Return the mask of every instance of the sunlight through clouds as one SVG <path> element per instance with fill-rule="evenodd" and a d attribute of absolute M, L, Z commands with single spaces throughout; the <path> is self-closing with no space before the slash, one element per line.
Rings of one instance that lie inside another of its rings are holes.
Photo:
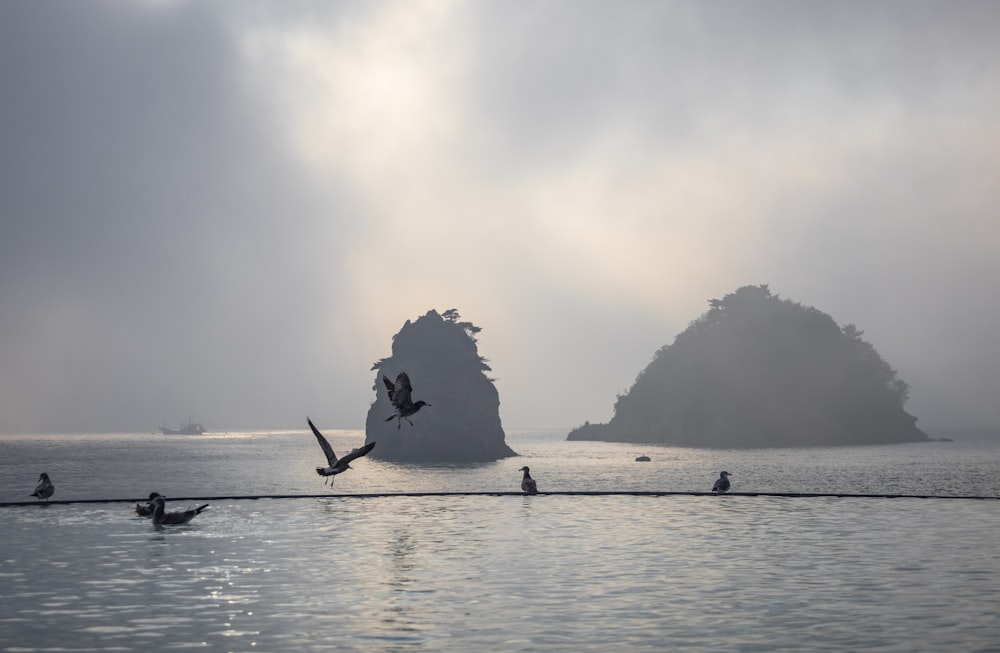
<path fill-rule="evenodd" d="M 6 309 L 0 316 L 0 391 L 8 429 L 42 420 L 156 423 L 177 409 L 208 423 L 230 420 L 253 429 L 323 404 L 338 427 L 358 426 L 372 398 L 370 363 L 388 354 L 393 333 L 428 310 L 453 308 L 481 327 L 480 346 L 500 379 L 503 418 L 510 423 L 569 426 L 602 419 L 654 353 L 707 309 L 707 301 L 754 283 L 858 325 L 912 386 L 910 409 L 925 423 L 1000 421 L 988 390 L 998 384 L 995 355 L 984 355 L 1000 314 L 988 300 L 999 271 L 996 168 L 1000 163 L 997 9 L 993 3 L 893 2 L 865 5 L 787 2 L 487 2 L 408 0 L 197 3 L 150 0 L 144 4 L 96 0 L 90 4 L 0 3 L 0 79 L 7 90 L 2 118 L 0 284 Z M 552 374 L 587 381 L 570 389 L 553 387 Z M 91 382 L 87 369 L 100 370 L 104 385 Z M 956 377 L 967 383 L 959 393 L 947 388 Z"/>
<path fill-rule="evenodd" d="M 668 82 L 664 88 L 642 88 L 658 75 L 657 46 L 667 56 L 680 46 L 642 42 L 648 35 L 636 16 L 616 15 L 608 24 L 609 34 L 629 34 L 635 42 L 619 42 L 616 62 L 599 61 L 591 87 L 586 82 L 587 64 L 597 62 L 583 43 L 572 42 L 576 30 L 592 39 L 605 36 L 597 24 L 574 23 L 547 44 L 532 43 L 536 21 L 552 18 L 535 6 L 516 21 L 498 24 L 524 31 L 509 39 L 542 48 L 520 78 L 481 57 L 505 51 L 471 27 L 483 19 L 481 7 L 451 2 L 385 2 L 330 23 L 259 24 L 244 37 L 244 50 L 266 101 L 275 103 L 297 152 L 317 176 L 344 179 L 358 208 L 357 232 L 343 261 L 345 293 L 352 299 L 355 336 L 377 351 L 400 323 L 432 308 L 456 307 L 485 326 L 501 351 L 511 346 L 489 330 L 510 321 L 495 301 L 521 302 L 530 287 L 544 288 L 568 304 L 648 316 L 666 327 L 660 345 L 704 309 L 706 299 L 748 283 L 774 282 L 789 274 L 776 260 L 807 270 L 819 260 L 825 270 L 848 267 L 846 262 L 817 256 L 811 240 L 824 232 L 841 247 L 861 248 L 871 217 L 843 204 L 869 180 L 891 179 L 901 153 L 914 150 L 912 110 L 893 89 L 858 83 L 845 75 L 865 57 L 863 50 L 848 50 L 842 63 L 829 51 L 811 50 L 798 33 L 792 46 L 808 53 L 806 60 L 782 59 L 760 77 L 729 77 L 781 55 L 769 46 L 744 61 L 724 51 L 709 53 L 701 76 L 666 59 Z M 907 219 L 898 209 L 913 201 L 886 184 L 869 192 L 870 208 L 882 210 L 883 240 L 891 241 Z M 674 36 L 682 42 L 699 40 L 718 16 L 685 10 L 681 2 Z M 559 67 L 580 47 L 581 69 L 571 72 Z M 860 250 L 854 255 L 859 277 L 873 265 Z M 921 130 L 932 136 L 946 126 L 933 116 Z M 484 93 L 507 93 L 499 105 L 482 105 Z M 794 275 L 788 291 L 808 302 L 809 289 L 796 287 Z M 659 7 L 645 16 L 654 22 L 672 10 Z M 599 84 L 607 78 L 616 85 L 602 93 Z M 615 66 L 629 75 L 608 78 Z M 373 332 L 367 324 L 392 325 Z"/>
<path fill-rule="evenodd" d="M 416 162 L 434 163 L 434 153 L 454 137 L 453 99 L 449 87 L 459 60 L 447 47 L 452 36 L 450 3 L 434 2 L 372 3 L 372 11 L 344 25 L 302 24 L 273 31 L 268 24 L 256 25 L 242 38 L 250 66 L 260 70 L 264 96 L 276 103 L 288 121 L 289 135 L 301 153 L 314 166 L 350 176 L 353 180 L 377 191 L 387 185 L 385 175 L 401 176 Z"/>

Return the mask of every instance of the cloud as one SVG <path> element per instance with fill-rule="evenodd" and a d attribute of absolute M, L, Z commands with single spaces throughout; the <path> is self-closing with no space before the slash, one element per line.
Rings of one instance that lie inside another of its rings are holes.
<path fill-rule="evenodd" d="M 338 256 L 327 216 L 339 213 L 337 195 L 302 183 L 297 166 L 242 86 L 241 64 L 226 28 L 211 8 L 186 4 L 152 9 L 115 3 L 54 7 L 21 3 L 5 7 L 5 85 L 12 99 L 3 110 L 4 151 L 2 270 L 4 352 L 3 409 L 6 428 L 107 429 L 126 424 L 134 428 L 194 412 L 221 411 L 239 424 L 241 406 L 266 397 L 290 375 L 304 373 L 289 362 L 302 359 L 301 342 L 321 337 L 311 319 L 326 298 L 318 289 L 312 268 Z"/>
<path fill-rule="evenodd" d="M 370 363 L 388 354 L 390 339 L 406 319 L 452 307 L 483 328 L 479 345 L 498 378 L 505 423 L 571 425 L 608 419 L 614 401 L 658 349 L 707 308 L 705 301 L 756 282 L 857 325 L 912 386 L 910 409 L 924 424 L 1000 423 L 1000 416 L 981 390 L 1000 381 L 989 343 L 1000 317 L 988 301 L 1000 229 L 993 217 L 998 141 L 995 31 L 1000 13 L 992 3 L 903 3 L 857 4 L 636 2 L 624 7 L 595 2 L 468 3 L 390 1 L 370 3 L 90 3 L 85 7 L 10 3 L 0 7 L 0 80 L 10 91 L 2 111 L 0 285 L 5 310 L 0 317 L 0 430 L 135 429 L 153 420 L 186 418 L 244 427 L 294 424 L 307 411 L 326 422 L 358 427 L 372 397 Z"/>

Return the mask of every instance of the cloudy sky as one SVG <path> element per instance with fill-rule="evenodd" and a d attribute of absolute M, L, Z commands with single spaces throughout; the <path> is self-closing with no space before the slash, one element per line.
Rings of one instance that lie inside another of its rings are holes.
<path fill-rule="evenodd" d="M 708 308 L 707 302 L 748 284 L 769 284 L 772 291 L 854 324 L 912 387 L 908 409 L 924 428 L 1000 426 L 1000 182 L 1000 4 L 993 2 L 540 1 L 207 2 L 99 0 L 69 3 L 9 0 L 0 11 L 0 433 L 144 431 L 192 417 L 214 429 L 301 428 L 307 414 L 329 428 L 360 428 L 373 398 L 371 363 L 390 354 L 391 339 L 407 319 L 452 308 L 482 328 L 478 347 L 494 368 L 505 426 L 570 426 L 609 419 L 616 394 L 625 391 L 656 351 Z"/>

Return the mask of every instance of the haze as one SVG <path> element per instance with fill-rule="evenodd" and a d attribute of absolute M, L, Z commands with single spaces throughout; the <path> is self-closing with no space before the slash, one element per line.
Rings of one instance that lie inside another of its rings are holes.
<path fill-rule="evenodd" d="M 1000 274 L 1000 159 L 1000 4 L 993 2 L 428 2 L 2 2 L 0 16 L 0 433 L 147 431 L 191 417 L 213 429 L 304 428 L 307 413 L 323 428 L 361 428 L 373 396 L 371 363 L 390 354 L 391 339 L 407 319 L 452 308 L 481 328 L 478 343 L 497 380 L 504 426 L 569 426 L 609 420 L 615 399 L 665 344 L 708 308 L 707 301 L 754 283 L 856 325 L 912 389 L 907 409 L 923 428 L 1000 426 L 1000 317 L 995 290 Z"/>

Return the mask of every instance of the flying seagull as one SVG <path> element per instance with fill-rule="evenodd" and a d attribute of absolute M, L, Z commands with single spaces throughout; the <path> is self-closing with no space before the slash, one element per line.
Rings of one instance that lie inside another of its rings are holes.
<path fill-rule="evenodd" d="M 151 500 L 154 508 L 152 519 L 154 525 L 181 525 L 186 524 L 207 508 L 210 504 L 205 504 L 199 507 L 181 511 L 165 512 L 165 500 L 163 496 L 158 495 Z"/>
<path fill-rule="evenodd" d="M 374 448 L 375 442 L 371 442 L 359 448 L 354 449 L 342 457 L 338 459 L 330 444 L 307 416 L 307 421 L 311 429 L 323 451 L 328 461 L 328 466 L 324 468 L 320 466 L 316 468 L 317 474 L 328 478 L 332 485 L 333 480 L 332 477 L 351 468 L 349 463 L 355 459 L 364 456 Z"/>
<path fill-rule="evenodd" d="M 154 498 L 163 496 L 156 492 L 151 492 L 147 503 L 145 504 L 137 503 L 135 509 L 136 515 L 143 517 L 152 517 L 155 509 Z"/>
<path fill-rule="evenodd" d="M 524 466 L 517 471 L 523 471 L 523 476 L 521 484 L 522 491 L 529 494 L 533 494 L 537 493 L 537 485 L 534 479 L 532 479 L 529 473 L 529 467 Z"/>
<path fill-rule="evenodd" d="M 385 422 L 397 417 L 397 430 L 401 425 L 401 420 L 405 417 L 412 427 L 413 423 L 408 417 L 419 411 L 422 407 L 431 405 L 421 400 L 414 403 L 411 399 L 412 387 L 408 375 L 404 372 L 400 372 L 397 376 L 394 384 L 383 374 L 383 380 L 388 390 L 389 399 L 397 412 L 385 419 Z"/>
<path fill-rule="evenodd" d="M 41 473 L 38 483 L 34 491 L 30 496 L 35 497 L 40 500 L 46 500 L 54 494 L 54 486 L 47 473 Z"/>
<path fill-rule="evenodd" d="M 722 471 L 719 478 L 715 482 L 712 489 L 713 492 L 724 493 L 730 489 L 731 484 L 729 479 L 730 473 L 727 471 Z"/>

